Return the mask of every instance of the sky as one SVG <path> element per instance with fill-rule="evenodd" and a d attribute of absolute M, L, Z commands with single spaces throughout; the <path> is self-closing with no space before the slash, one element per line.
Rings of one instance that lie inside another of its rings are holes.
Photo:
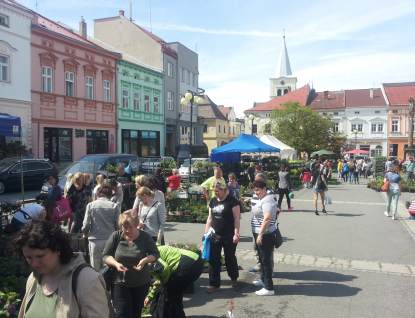
<path fill-rule="evenodd" d="M 310 84 L 318 91 L 331 90 L 377 88 L 382 83 L 415 81 L 415 25 L 414 21 L 415 5 L 414 0 L 362 0 L 336 1 L 328 0 L 302 1 L 258 0 L 254 1 L 238 0 L 174 0 L 141 0 L 132 2 L 132 17 L 135 23 L 147 29 L 167 42 L 179 42 L 198 53 L 199 59 L 199 85 L 217 105 L 234 106 L 238 117 L 243 116 L 243 111 L 252 107 L 254 102 L 267 102 L 270 98 L 270 78 L 275 77 L 285 29 L 286 43 L 293 76 L 297 77 L 297 88 Z M 125 10 L 125 16 L 129 17 L 129 1 L 97 0 L 20 0 L 19 2 L 52 20 L 62 22 L 78 30 L 82 15 L 88 25 L 88 35 L 93 37 L 93 20 L 118 15 L 119 10 Z"/>

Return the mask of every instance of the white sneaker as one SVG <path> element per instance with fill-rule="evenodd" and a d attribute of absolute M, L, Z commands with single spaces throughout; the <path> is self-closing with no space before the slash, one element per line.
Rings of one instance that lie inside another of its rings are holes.
<path fill-rule="evenodd" d="M 392 217 L 392 220 L 396 220 L 396 218 L 394 214 Z"/>
<path fill-rule="evenodd" d="M 261 287 L 265 287 L 265 286 L 262 280 L 257 280 L 259 281 L 253 281 L 253 284 L 256 286 Z"/>
<path fill-rule="evenodd" d="M 390 216 L 389 213 L 385 211 L 385 213 L 384 211 L 385 216 L 389 217 Z"/>
<path fill-rule="evenodd" d="M 254 292 L 257 294 L 255 295 L 264 296 L 269 296 L 274 295 L 274 290 L 268 290 L 264 288 L 261 289 L 261 290 Z"/>

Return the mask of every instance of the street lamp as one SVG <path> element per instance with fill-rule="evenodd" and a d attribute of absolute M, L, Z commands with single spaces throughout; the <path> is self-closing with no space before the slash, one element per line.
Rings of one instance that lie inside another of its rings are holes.
<path fill-rule="evenodd" d="M 355 130 L 351 132 L 352 136 L 354 133 L 355 137 L 355 149 L 357 149 L 357 136 L 358 134 L 362 134 L 362 132 L 355 129 Z"/>
<path fill-rule="evenodd" d="M 260 118 L 252 114 L 249 115 L 249 116 L 245 118 L 245 122 L 248 123 L 250 119 L 251 121 L 251 135 L 253 135 L 253 126 L 254 120 L 257 122 L 259 122 Z"/>
<path fill-rule="evenodd" d="M 193 104 L 194 102 L 198 104 L 203 104 L 204 100 L 203 98 L 205 90 L 201 88 L 198 87 L 198 91 L 197 93 L 189 90 L 181 100 L 181 105 L 186 105 L 190 102 L 191 107 L 190 118 L 190 134 L 189 147 L 190 145 L 189 154 L 189 177 L 188 182 L 190 182 L 191 168 L 192 145 L 193 125 L 192 126 L 193 121 Z"/>

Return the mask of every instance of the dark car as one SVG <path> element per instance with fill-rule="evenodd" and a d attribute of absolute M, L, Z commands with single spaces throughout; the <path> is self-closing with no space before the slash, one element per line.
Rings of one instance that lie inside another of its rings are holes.
<path fill-rule="evenodd" d="M 75 174 L 79 172 L 84 173 L 90 173 L 92 180 L 96 185 L 96 175 L 102 174 L 105 178 L 108 174 L 108 178 L 114 178 L 115 174 L 107 171 L 106 169 L 108 164 L 114 167 L 121 165 L 125 167 L 130 166 L 130 173 L 132 176 L 137 175 L 141 168 L 142 160 L 138 156 L 130 154 L 97 154 L 93 155 L 87 155 L 78 159 L 62 171 L 59 176 L 59 184 L 62 189 L 64 189 L 68 174 Z M 50 183 L 46 180 L 45 184 L 43 185 L 41 193 L 46 193 L 50 187 Z M 135 197 L 135 184 L 130 187 L 130 195 Z"/>
<path fill-rule="evenodd" d="M 41 187 L 47 180 L 51 174 L 60 174 L 56 166 L 47 159 L 22 159 L 23 169 L 23 177 L 25 188 L 32 189 Z M 0 161 L 0 194 L 4 193 L 6 190 L 17 189 L 21 188 L 21 167 L 20 158 L 7 158 Z"/>

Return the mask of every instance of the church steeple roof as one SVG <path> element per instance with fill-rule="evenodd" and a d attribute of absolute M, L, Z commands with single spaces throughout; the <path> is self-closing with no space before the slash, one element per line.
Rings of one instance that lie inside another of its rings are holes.
<path fill-rule="evenodd" d="M 285 39 L 285 34 L 283 37 L 283 44 L 282 46 L 278 64 L 276 73 L 276 77 L 291 76 L 292 74 L 291 68 L 289 60 L 288 53 L 286 46 Z"/>

